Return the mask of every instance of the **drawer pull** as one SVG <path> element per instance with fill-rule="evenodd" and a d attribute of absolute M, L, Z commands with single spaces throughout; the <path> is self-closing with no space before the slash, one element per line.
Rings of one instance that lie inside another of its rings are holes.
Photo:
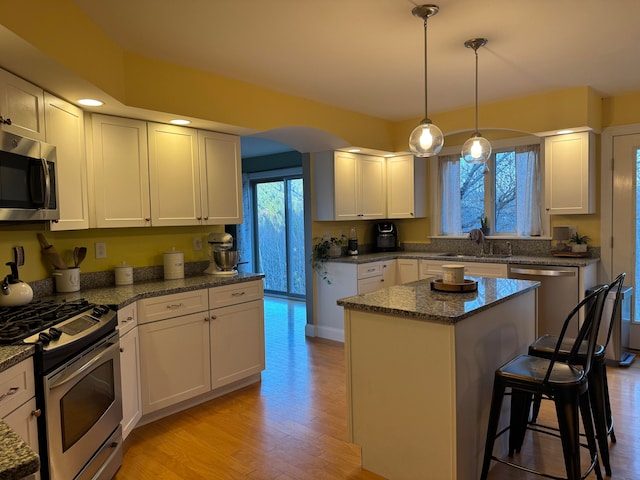
<path fill-rule="evenodd" d="M 178 309 L 183 307 L 185 305 L 182 303 L 177 303 L 179 304 L 174 304 L 168 305 L 167 304 L 166 309 L 173 310 Z"/>
<path fill-rule="evenodd" d="M 245 293 L 245 291 L 241 291 L 243 292 L 236 292 L 232 293 L 233 298 L 234 297 L 243 296 Z"/>
<path fill-rule="evenodd" d="M 2 400 L 6 397 L 11 396 L 18 392 L 21 389 L 18 387 L 10 387 L 8 391 L 0 396 L 0 400 Z"/>

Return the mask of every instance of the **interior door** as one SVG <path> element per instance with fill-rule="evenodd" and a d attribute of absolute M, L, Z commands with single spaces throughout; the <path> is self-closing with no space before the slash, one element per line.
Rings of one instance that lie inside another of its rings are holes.
<path fill-rule="evenodd" d="M 630 348 L 640 349 L 640 270 L 637 254 L 640 250 L 640 133 L 625 133 L 612 136 L 612 154 L 613 162 L 611 196 L 611 232 L 612 236 L 611 251 L 611 263 L 610 280 L 624 270 L 627 274 L 625 284 L 633 287 L 634 308 L 630 330 Z"/>

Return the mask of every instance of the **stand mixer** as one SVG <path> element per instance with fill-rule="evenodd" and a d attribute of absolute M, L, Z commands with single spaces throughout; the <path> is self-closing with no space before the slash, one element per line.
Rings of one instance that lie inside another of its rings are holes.
<path fill-rule="evenodd" d="M 213 233 L 209 234 L 208 241 L 211 250 L 210 253 L 211 257 L 210 264 L 204 273 L 216 275 L 235 275 L 238 273 L 236 269 L 238 258 L 238 251 L 233 249 L 233 238 L 231 234 L 224 233 Z"/>

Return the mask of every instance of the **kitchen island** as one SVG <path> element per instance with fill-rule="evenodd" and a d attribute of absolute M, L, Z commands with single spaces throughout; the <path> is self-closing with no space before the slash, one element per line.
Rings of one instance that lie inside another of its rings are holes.
<path fill-rule="evenodd" d="M 482 462 L 494 370 L 517 354 L 525 353 L 528 345 L 534 340 L 537 311 L 537 282 L 499 278 L 476 277 L 478 291 L 466 293 L 445 293 L 431 290 L 431 278 L 337 300 L 344 308 L 348 423 L 347 428 L 349 440 L 362 447 L 362 467 L 393 480 L 428 478 L 440 480 L 478 478 Z"/>

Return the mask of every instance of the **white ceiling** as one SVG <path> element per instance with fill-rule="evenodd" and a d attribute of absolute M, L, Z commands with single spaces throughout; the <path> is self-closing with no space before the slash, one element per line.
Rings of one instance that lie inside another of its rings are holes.
<path fill-rule="evenodd" d="M 312 100 L 393 121 L 424 117 L 424 22 L 410 13 L 416 2 L 407 0 L 245 0 L 72 0 L 123 49 L 146 56 L 207 71 Z M 464 47 L 464 41 L 474 37 L 486 37 L 489 44 L 479 50 L 479 104 L 579 86 L 590 86 L 604 97 L 640 91 L 640 62 L 638 58 L 640 0 L 438 0 L 440 12 L 428 21 L 429 115 L 474 105 L 475 60 L 472 50 Z M 3 66 L 47 88 L 49 83 L 54 93 L 78 79 L 52 76 L 55 64 L 14 46 L 13 38 L 3 29 L 0 33 Z M 275 153 L 297 147 L 270 142 L 269 132 L 243 138 L 243 157 Z M 139 112 L 142 119 L 147 112 Z"/>
<path fill-rule="evenodd" d="M 424 88 L 423 21 L 410 13 L 416 2 L 405 0 L 219 0 L 74 0 L 76 4 L 124 49 L 147 56 L 208 71 L 272 89 L 389 120 L 402 120 L 424 116 Z M 440 12 L 428 21 L 429 61 L 429 114 L 474 105 L 474 52 L 463 45 L 465 40 L 475 37 L 487 37 L 488 45 L 479 50 L 480 103 L 489 102 L 570 87 L 589 85 L 605 97 L 640 90 L 640 62 L 638 58 L 640 0 L 439 0 Z"/>

